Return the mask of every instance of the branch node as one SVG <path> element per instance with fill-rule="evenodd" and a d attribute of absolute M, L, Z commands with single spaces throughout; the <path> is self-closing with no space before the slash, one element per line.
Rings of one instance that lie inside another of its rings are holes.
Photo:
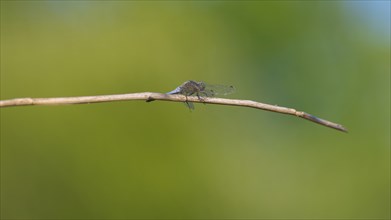
<path fill-rule="evenodd" d="M 148 99 L 147 97 L 146 102 L 151 102 L 157 100 L 155 99 L 150 96 L 148 96 Z"/>

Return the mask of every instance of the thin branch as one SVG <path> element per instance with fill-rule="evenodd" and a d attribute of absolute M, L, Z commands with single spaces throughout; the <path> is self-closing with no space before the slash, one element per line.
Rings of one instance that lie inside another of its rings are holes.
<path fill-rule="evenodd" d="M 146 92 L 141 93 L 135 93 L 111 95 L 92 96 L 70 97 L 48 98 L 20 98 L 0 101 L 0 107 L 9 107 L 33 105 L 53 105 L 76 104 L 83 104 L 118 101 L 139 100 L 152 101 L 157 100 L 179 102 L 186 102 L 186 97 L 182 95 L 170 95 L 158 93 Z M 201 100 L 194 96 L 187 97 L 187 101 L 200 103 L 204 103 L 237 106 L 248 107 L 285 114 L 297 116 L 322 125 L 328 127 L 339 130 L 347 133 L 347 129 L 340 125 L 314 116 L 307 113 L 295 110 L 295 109 L 266 104 L 249 100 L 228 99 L 218 98 L 204 98 Z"/>

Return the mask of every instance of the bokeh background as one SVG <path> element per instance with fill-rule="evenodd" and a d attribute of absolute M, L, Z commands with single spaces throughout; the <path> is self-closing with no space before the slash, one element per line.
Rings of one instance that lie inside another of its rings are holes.
<path fill-rule="evenodd" d="M 344 125 L 350 130 L 347 134 L 290 116 L 246 108 L 196 104 L 196 111 L 190 112 L 181 103 L 133 101 L 82 105 L 1 108 L 1 219 L 37 219 L 190 218 L 194 219 L 213 218 L 349 218 L 388 219 L 390 213 L 390 1 L 188 1 L 145 2 L 139 1 L 1 1 L 1 99 L 24 97 L 56 97 L 113 94 L 150 91 L 166 93 L 188 79 L 201 80 L 211 83 L 235 85 L 237 92 L 229 97 L 257 101 L 295 108 Z"/>

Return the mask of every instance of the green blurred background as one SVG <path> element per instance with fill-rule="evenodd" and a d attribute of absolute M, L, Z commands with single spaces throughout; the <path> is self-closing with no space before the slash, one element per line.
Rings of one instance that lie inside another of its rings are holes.
<path fill-rule="evenodd" d="M 230 97 L 257 101 L 295 108 L 344 125 L 350 130 L 347 134 L 293 117 L 247 108 L 196 104 L 196 111 L 190 112 L 181 103 L 131 101 L 84 105 L 1 108 L 1 215 L 2 219 L 31 218 L 62 219 L 163 218 L 390 218 L 390 1 L 384 1 L 258 1 L 199 1 L 195 2 L 89 1 L 1 1 L 1 99 L 24 97 L 53 97 L 116 94 L 136 92 L 168 92 L 188 79 L 201 80 L 211 83 L 235 85 L 237 92 Z"/>

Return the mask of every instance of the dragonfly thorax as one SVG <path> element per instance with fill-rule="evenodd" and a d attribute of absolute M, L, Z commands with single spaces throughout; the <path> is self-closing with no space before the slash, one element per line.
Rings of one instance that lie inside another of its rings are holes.
<path fill-rule="evenodd" d="M 186 95 L 189 95 L 198 94 L 203 91 L 205 90 L 205 83 L 203 82 L 198 82 L 190 80 L 182 84 L 179 88 L 179 93 Z"/>

